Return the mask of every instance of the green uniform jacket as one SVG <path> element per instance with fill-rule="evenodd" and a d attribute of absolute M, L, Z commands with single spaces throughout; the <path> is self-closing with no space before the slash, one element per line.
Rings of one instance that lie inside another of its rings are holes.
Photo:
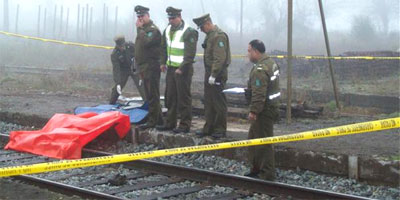
<path fill-rule="evenodd" d="M 150 20 L 151 21 L 147 24 L 143 25 L 143 27 L 139 28 L 137 28 L 137 36 L 135 42 L 135 57 L 136 63 L 140 71 L 141 72 L 145 71 L 147 66 L 150 66 L 148 65 L 144 65 L 155 61 L 159 63 L 160 56 L 161 38 L 161 34 L 157 26 L 153 24 L 154 23 Z M 156 67 L 159 68 L 159 66 Z"/>
<path fill-rule="evenodd" d="M 261 59 L 254 65 L 250 73 L 250 78 L 248 82 L 248 88 L 251 92 L 250 108 L 250 112 L 258 114 L 264 111 L 270 111 L 271 107 L 275 109 L 277 108 L 279 103 L 278 99 L 279 95 L 273 95 L 279 93 L 279 68 L 275 62 L 270 58 L 266 55 L 263 55 Z M 271 100 L 268 98 L 271 96 L 276 97 Z"/>
<path fill-rule="evenodd" d="M 207 33 L 203 46 L 204 50 L 204 60 L 206 73 L 208 73 L 215 77 L 217 82 L 226 82 L 228 78 L 227 69 L 228 66 L 231 62 L 231 57 L 229 39 L 226 33 L 222 31 L 219 27 L 215 25 L 215 29 Z"/>
<path fill-rule="evenodd" d="M 113 78 L 115 83 L 120 84 L 123 75 L 128 75 L 133 72 L 134 69 L 132 68 L 133 63 L 134 51 L 134 44 L 130 42 L 124 44 L 125 46 L 125 51 L 120 51 L 118 48 L 114 48 L 114 49 L 111 55 L 111 60 L 113 67 Z"/>
<path fill-rule="evenodd" d="M 198 32 L 194 29 L 190 27 L 184 32 L 183 36 L 184 44 L 184 59 L 179 68 L 182 72 L 186 72 L 186 67 L 189 66 L 194 63 L 194 59 L 196 55 L 196 50 L 198 38 Z M 167 57 L 167 43 L 166 30 L 164 30 L 161 42 L 161 64 L 166 64 L 168 58 Z M 181 25 L 175 29 L 171 26 L 171 32 L 175 31 L 179 29 L 183 29 L 184 25 L 184 21 L 183 20 Z"/>

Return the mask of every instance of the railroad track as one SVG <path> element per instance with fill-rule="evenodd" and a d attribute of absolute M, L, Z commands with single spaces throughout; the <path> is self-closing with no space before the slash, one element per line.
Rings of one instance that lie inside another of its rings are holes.
<path fill-rule="evenodd" d="M 76 169 L 32 175 L 24 175 L 14 177 L 38 185 L 42 185 L 49 189 L 62 193 L 78 195 L 85 198 L 100 199 L 158 199 L 162 198 L 180 199 L 245 199 L 256 194 L 260 196 L 266 195 L 280 199 L 369 199 L 367 198 L 285 184 L 274 182 L 266 181 L 235 175 L 219 173 L 206 170 L 196 169 L 158 162 L 147 160 L 138 160 L 138 161 L 116 164 Z M 34 155 L 1 149 L 0 152 L 0 167 L 22 165 L 53 161 L 54 159 Z M 111 153 L 88 149 L 84 149 L 83 155 L 86 157 L 91 157 L 111 155 Z M 209 196 L 205 195 L 199 198 L 197 194 L 216 191 L 219 188 L 225 188 L 224 192 L 221 192 L 215 196 Z M 4 145 L 8 140 L 8 135 L 0 134 L 0 144 Z"/>

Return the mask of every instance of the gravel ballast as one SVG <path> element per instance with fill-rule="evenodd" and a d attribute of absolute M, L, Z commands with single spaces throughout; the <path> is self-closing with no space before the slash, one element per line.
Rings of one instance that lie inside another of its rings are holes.
<path fill-rule="evenodd" d="M 335 176 L 331 176 L 298 169 L 294 170 L 289 170 L 277 169 L 276 174 L 276 181 L 284 183 L 319 189 L 367 197 L 377 199 L 400 199 L 400 188 L 384 186 L 375 186 L 367 184 L 351 179 Z M 183 166 L 239 175 L 243 175 L 249 171 L 249 166 L 245 163 L 214 156 L 210 156 L 196 153 L 190 154 L 182 154 L 171 156 L 156 158 L 154 160 Z M 156 145 L 140 145 L 136 146 L 123 140 L 113 144 L 108 144 L 100 142 L 92 143 L 87 147 L 94 148 L 101 146 L 101 150 L 117 153 L 126 153 L 147 151 L 158 149 Z M 201 198 L 201 194 L 206 194 L 206 196 L 212 196 L 231 192 L 231 188 L 219 186 L 188 195 L 185 197 Z M 98 180 L 102 178 L 109 178 L 118 174 L 128 174 L 135 173 L 135 171 L 121 168 L 116 169 L 109 166 L 100 166 L 92 169 L 109 171 L 106 176 L 111 177 L 102 177 L 94 176 L 92 180 Z M 73 170 L 61 171 L 35 175 L 40 177 L 59 176 L 64 176 L 69 173 L 85 174 L 86 169 L 74 169 Z M 6 134 L 13 130 L 25 130 L 31 128 L 3 122 L 0 122 L 0 132 Z M 193 186 L 196 182 L 186 181 L 178 184 L 169 184 L 166 186 L 154 187 L 158 191 L 162 191 L 179 187 L 184 187 Z M 148 194 L 148 190 L 139 190 L 134 192 L 121 194 L 125 197 L 130 198 Z M 72 179 L 68 179 L 65 183 L 75 185 L 80 182 L 85 181 L 89 181 L 86 176 L 85 180 L 80 180 L 78 175 Z M 102 187 L 109 190 L 113 186 L 105 185 L 101 185 L 95 188 L 88 188 L 100 191 Z M 265 195 L 258 198 L 265 199 L 270 199 Z M 170 199 L 181 199 L 178 196 Z M 141 179 L 135 179 L 136 182 Z M 128 184 L 134 184 L 134 181 Z"/>

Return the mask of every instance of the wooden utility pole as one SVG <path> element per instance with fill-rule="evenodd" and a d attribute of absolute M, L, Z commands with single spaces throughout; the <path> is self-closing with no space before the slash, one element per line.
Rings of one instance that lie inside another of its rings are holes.
<path fill-rule="evenodd" d="M 91 37 L 92 33 L 92 29 L 93 15 L 93 7 L 91 7 L 90 10 L 90 16 L 89 31 L 89 37 Z"/>
<path fill-rule="evenodd" d="M 41 7 L 39 4 L 38 11 L 38 15 L 37 30 L 37 36 L 40 37 L 40 25 L 41 11 Z"/>
<path fill-rule="evenodd" d="M 63 32 L 63 5 L 61 5 L 60 16 L 60 30 L 59 34 L 62 38 Z"/>
<path fill-rule="evenodd" d="M 45 36 L 47 32 L 46 33 L 46 28 L 47 24 L 46 26 L 47 20 L 47 8 L 44 8 L 44 12 L 43 23 L 43 36 Z"/>
<path fill-rule="evenodd" d="M 85 24 L 86 22 L 85 31 L 86 41 L 87 41 L 89 36 L 88 35 L 88 28 L 89 14 L 89 6 L 90 5 L 86 4 L 86 20 Z"/>
<path fill-rule="evenodd" d="M 108 29 L 108 7 L 106 7 L 106 11 L 105 24 L 105 30 L 106 32 L 105 33 L 106 38 L 109 32 Z"/>
<path fill-rule="evenodd" d="M 106 19 L 106 5 L 104 2 L 103 9 L 103 24 L 101 25 L 103 25 L 102 29 L 103 35 L 103 41 L 105 38 L 105 27 L 106 23 L 105 25 Z"/>
<path fill-rule="evenodd" d="M 84 29 L 85 15 L 85 9 L 83 5 L 82 7 L 82 16 L 81 20 L 82 18 L 81 23 L 81 35 L 83 39 L 84 37 Z"/>
<path fill-rule="evenodd" d="M 4 12 L 4 16 L 3 18 L 4 22 L 3 23 L 3 27 L 4 31 L 9 31 L 9 7 L 8 0 L 4 0 L 4 5 L 3 3 L 4 9 L 3 7 Z"/>
<path fill-rule="evenodd" d="M 57 9 L 57 5 L 55 5 L 53 16 L 54 16 L 53 21 L 53 38 L 56 38 L 56 33 L 55 35 L 56 27 L 56 21 Z"/>
<path fill-rule="evenodd" d="M 68 36 L 69 22 L 69 8 L 67 8 L 66 24 L 65 38 L 69 37 Z"/>
<path fill-rule="evenodd" d="M 203 14 L 205 14 L 205 10 L 203 0 L 200 0 Z"/>
<path fill-rule="evenodd" d="M 243 30 L 242 32 L 243 24 L 243 0 L 241 0 L 240 7 L 240 37 L 241 41 L 243 37 Z"/>
<path fill-rule="evenodd" d="M 118 24 L 118 6 L 116 6 L 115 10 L 115 14 L 114 29 L 114 36 L 117 32 Z"/>
<path fill-rule="evenodd" d="M 323 7 L 322 2 L 321 0 L 318 0 L 321 18 L 323 29 L 326 47 L 326 49 L 328 57 L 330 57 L 331 57 L 331 53 L 330 48 L 329 41 L 326 24 L 325 20 Z M 336 83 L 335 75 L 334 70 L 332 66 L 331 59 L 329 58 L 328 61 L 329 68 L 331 76 L 332 83 L 333 87 L 336 104 L 337 107 L 340 113 L 341 108 L 340 107 L 339 100 L 338 91 Z"/>
<path fill-rule="evenodd" d="M 287 123 L 290 124 L 291 122 L 291 108 L 292 88 L 292 35 L 293 7 L 293 0 L 288 0 L 288 26 L 287 45 L 287 65 L 288 63 L 287 70 L 287 104 L 286 109 L 287 107 L 286 113 Z"/>
<path fill-rule="evenodd" d="M 19 4 L 17 4 L 16 14 L 15 27 L 15 33 L 18 33 L 18 28 L 19 14 Z"/>
<path fill-rule="evenodd" d="M 77 34 L 76 39 L 79 40 L 79 30 L 80 16 L 80 4 L 78 4 L 77 11 L 77 23 L 76 30 Z"/>

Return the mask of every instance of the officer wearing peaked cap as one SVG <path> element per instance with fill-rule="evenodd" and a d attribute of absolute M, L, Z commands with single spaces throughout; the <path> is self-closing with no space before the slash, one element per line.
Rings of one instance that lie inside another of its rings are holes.
<path fill-rule="evenodd" d="M 272 137 L 273 135 L 273 123 L 277 121 L 279 116 L 279 112 L 278 107 L 280 94 L 279 83 L 279 67 L 269 56 L 265 54 L 265 47 L 262 41 L 258 40 L 252 40 L 248 46 L 248 56 L 250 61 L 254 63 L 252 70 L 251 68 L 250 77 L 248 83 L 248 88 L 246 93 L 246 97 L 250 105 L 250 111 L 248 117 L 251 123 L 248 138 L 250 139 Z M 249 160 L 252 167 L 250 173 L 246 174 L 247 176 L 271 180 L 275 180 L 275 167 L 274 150 L 272 145 L 262 145 L 255 147 L 249 147 Z"/>
<path fill-rule="evenodd" d="M 228 78 L 228 67 L 231 61 L 230 48 L 228 35 L 217 26 L 213 24 L 210 15 L 207 14 L 193 19 L 202 32 L 206 33 L 206 37 L 202 46 L 204 49 L 204 64 L 205 68 L 204 87 L 204 100 L 205 116 L 206 122 L 202 131 L 197 131 L 196 134 L 200 136 L 205 136 L 210 135 L 216 138 L 225 137 L 226 135 L 226 130 L 227 122 L 226 123 L 227 114 L 226 95 L 222 92 Z"/>
<path fill-rule="evenodd" d="M 137 26 L 137 34 L 135 42 L 135 58 L 137 67 L 139 71 L 140 75 L 144 81 L 145 93 L 149 107 L 148 119 L 146 124 L 141 125 L 139 128 L 141 129 L 154 128 L 158 124 L 160 124 L 162 119 L 161 116 L 160 93 L 159 91 L 160 77 L 160 56 L 161 38 L 161 34 L 157 26 L 153 22 L 150 18 L 149 12 L 149 8 L 148 8 L 139 5 L 135 7 L 135 11 L 137 15 L 136 28 Z"/>
<path fill-rule="evenodd" d="M 141 16 L 147 14 L 148 14 L 148 13 L 150 9 L 146 7 L 140 5 L 136 5 L 138 6 L 135 6 L 134 11 L 136 12 L 137 16 Z"/>
<path fill-rule="evenodd" d="M 186 22 L 182 20 L 181 13 L 181 9 L 169 7 L 166 10 L 168 16 L 169 24 L 166 28 L 163 33 L 161 47 L 161 64 L 160 68 L 163 72 L 167 71 L 166 80 L 165 103 L 168 110 L 164 126 L 156 127 L 160 130 L 173 130 L 174 133 L 187 133 L 190 129 L 192 117 L 192 109 L 191 86 L 193 71 L 193 65 L 195 56 L 198 37 L 198 32 L 189 26 Z M 180 115 L 180 121 L 177 128 L 177 116 Z"/>
<path fill-rule="evenodd" d="M 134 46 L 132 42 L 125 42 L 125 38 L 122 34 L 114 38 L 116 45 L 111 55 L 111 60 L 113 67 L 113 77 L 115 84 L 113 88 L 111 93 L 110 104 L 115 104 L 121 91 L 125 86 L 128 80 L 129 76 L 131 76 L 142 98 L 145 99 L 145 97 L 143 85 L 139 84 L 140 80 L 137 74 L 134 73 L 135 71 L 133 59 L 134 57 Z"/>

